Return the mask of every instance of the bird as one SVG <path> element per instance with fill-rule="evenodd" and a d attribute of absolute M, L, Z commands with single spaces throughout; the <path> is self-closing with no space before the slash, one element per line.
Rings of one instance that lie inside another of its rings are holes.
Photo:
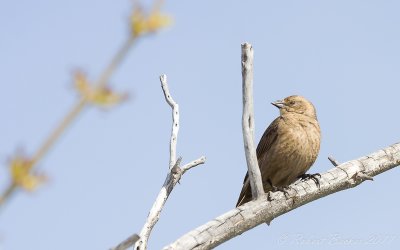
<path fill-rule="evenodd" d="M 256 152 L 258 163 L 262 178 L 263 188 L 266 193 L 270 191 L 281 190 L 300 178 L 311 178 L 315 181 L 315 176 L 306 174 L 317 158 L 320 148 L 321 132 L 314 105 L 304 97 L 297 95 L 293 95 L 280 100 L 270 103 L 279 109 L 280 114 L 267 128 L 261 138 L 257 147 Z M 252 193 L 249 178 L 247 173 L 244 179 L 243 186 L 237 202 L 236 207 L 246 203 L 252 200 Z"/>

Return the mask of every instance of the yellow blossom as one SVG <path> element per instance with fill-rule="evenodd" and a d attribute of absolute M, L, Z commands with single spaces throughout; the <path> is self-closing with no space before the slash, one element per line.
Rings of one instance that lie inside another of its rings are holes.
<path fill-rule="evenodd" d="M 127 98 L 127 94 L 117 94 L 112 91 L 107 87 L 99 87 L 92 85 L 94 84 L 89 83 L 85 75 L 81 72 L 77 72 L 75 75 L 75 86 L 78 91 L 82 97 L 90 103 L 105 107 L 111 106 L 121 102 Z"/>
<path fill-rule="evenodd" d="M 44 175 L 39 175 L 32 172 L 32 161 L 29 159 L 25 158 L 21 156 L 16 156 L 15 158 L 11 160 L 10 168 L 12 180 L 15 184 L 23 188 L 28 191 L 32 191 L 35 189 L 42 183 L 47 179 Z"/>
<path fill-rule="evenodd" d="M 160 12 L 158 8 L 154 8 L 150 13 L 145 13 L 142 8 L 136 7 L 133 12 L 131 18 L 131 27 L 133 36 L 139 36 L 144 34 L 149 33 L 155 32 L 162 28 L 169 26 L 172 22 L 172 18 L 169 16 Z"/>
<path fill-rule="evenodd" d="M 159 29 L 169 26 L 172 22 L 172 18 L 170 16 L 163 14 L 158 11 L 154 11 L 148 18 L 147 23 L 149 33 L 150 32 L 155 32 Z"/>

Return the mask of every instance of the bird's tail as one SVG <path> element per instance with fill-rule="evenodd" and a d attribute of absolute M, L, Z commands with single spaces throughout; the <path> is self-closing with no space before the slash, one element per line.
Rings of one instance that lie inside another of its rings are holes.
<path fill-rule="evenodd" d="M 252 195 L 250 182 L 248 176 L 248 174 L 246 174 L 241 192 L 239 196 L 239 198 L 237 202 L 236 207 L 240 206 L 252 200 L 253 199 Z M 270 186 L 269 183 L 263 183 L 264 192 L 266 193 L 272 190 L 271 184 Z"/>
<path fill-rule="evenodd" d="M 236 207 L 237 207 L 252 200 L 252 196 L 251 189 L 248 179 L 246 182 L 246 179 L 242 189 L 237 202 Z"/>

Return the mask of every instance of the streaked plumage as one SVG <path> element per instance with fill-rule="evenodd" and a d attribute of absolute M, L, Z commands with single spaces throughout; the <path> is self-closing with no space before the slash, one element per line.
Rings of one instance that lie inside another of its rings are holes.
<path fill-rule="evenodd" d="M 318 155 L 320 147 L 320 129 L 315 110 L 313 104 L 303 97 L 294 95 L 272 104 L 278 107 L 280 111 L 280 116 L 271 123 L 264 133 L 257 147 L 256 151 L 265 193 L 273 189 L 269 183 L 276 187 L 286 187 L 298 179 L 298 177 L 306 173 L 315 161 Z M 248 178 L 248 174 L 246 174 L 241 192 L 236 206 L 239 206 L 247 202 L 252 200 L 250 184 Z"/>

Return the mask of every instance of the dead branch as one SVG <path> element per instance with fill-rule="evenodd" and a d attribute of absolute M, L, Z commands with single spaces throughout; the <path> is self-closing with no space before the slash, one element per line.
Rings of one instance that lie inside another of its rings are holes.
<path fill-rule="evenodd" d="M 252 88 L 253 76 L 253 50 L 251 44 L 243 43 L 242 49 L 243 105 L 243 117 L 242 121 L 246 158 L 253 197 L 259 198 L 231 210 L 209 222 L 187 233 L 163 249 L 167 250 L 175 249 L 211 249 L 232 238 L 263 223 L 269 223 L 275 218 L 296 208 L 313 201 L 336 192 L 354 187 L 366 180 L 372 180 L 372 177 L 390 169 L 400 164 L 400 143 L 396 144 L 367 156 L 341 164 L 329 156 L 329 160 L 336 167 L 323 174 L 322 173 L 318 184 L 313 179 L 296 182 L 289 186 L 288 195 L 284 195 L 280 192 L 271 192 L 268 196 L 262 195 L 264 192 L 259 168 L 254 147 L 253 133 L 254 129 Z"/>
<path fill-rule="evenodd" d="M 147 243 L 152 230 L 159 219 L 162 210 L 171 192 L 182 176 L 186 171 L 194 167 L 205 163 L 205 157 L 203 156 L 198 159 L 192 161 L 182 167 L 180 165 L 182 159 L 181 157 L 176 160 L 176 151 L 177 139 L 179 128 L 179 106 L 173 99 L 169 91 L 166 75 L 161 75 L 160 78 L 162 89 L 166 100 L 172 109 L 172 127 L 170 143 L 170 148 L 169 171 L 162 187 L 150 211 L 146 221 L 139 235 L 139 240 L 133 235 L 116 246 L 111 250 L 123 250 L 129 248 L 134 244 L 134 250 L 145 250 L 147 247 Z"/>
<path fill-rule="evenodd" d="M 247 164 L 248 168 L 248 172 L 252 194 L 253 199 L 257 199 L 262 196 L 264 192 L 260 170 L 258 164 L 254 142 L 254 123 L 253 100 L 253 49 L 252 45 L 248 43 L 241 44 L 242 50 L 241 60 L 242 64 L 242 80 L 243 102 L 243 108 L 242 123 L 244 146 Z"/>
<path fill-rule="evenodd" d="M 279 216 L 310 202 L 314 201 L 331 194 L 347 189 L 355 187 L 364 181 L 400 165 L 400 143 L 395 144 L 355 160 L 349 161 L 331 169 L 325 173 L 321 174 L 320 182 L 320 188 L 317 187 L 313 180 L 302 181 L 289 186 L 289 194 L 287 197 L 281 192 L 272 193 L 273 197 L 273 201 L 268 201 L 268 198 L 264 196 L 257 200 L 249 202 L 239 207 L 229 211 L 209 222 L 187 233 L 163 249 L 172 249 L 176 250 L 181 249 L 189 250 L 194 249 L 211 249 L 230 239 L 263 223 L 271 221 Z"/>

